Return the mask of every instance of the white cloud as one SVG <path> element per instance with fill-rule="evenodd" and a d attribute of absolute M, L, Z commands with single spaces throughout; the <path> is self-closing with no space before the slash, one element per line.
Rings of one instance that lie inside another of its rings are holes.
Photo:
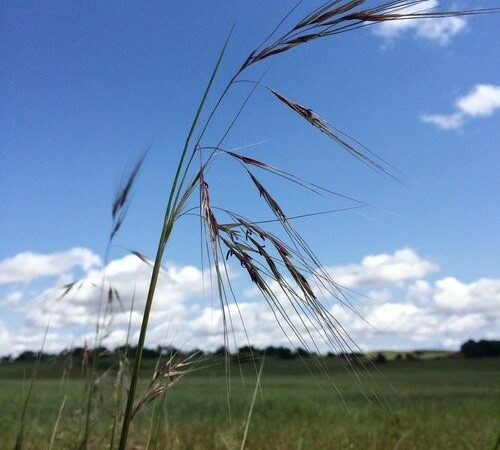
<path fill-rule="evenodd" d="M 469 284 L 461 282 L 453 277 L 446 277 L 436 282 L 436 287 L 434 295 L 436 306 L 446 311 L 454 312 L 473 313 L 477 312 L 488 313 L 496 313 L 500 315 L 500 279 L 491 279 L 483 278 Z"/>
<path fill-rule="evenodd" d="M 9 307 L 14 307 L 18 305 L 21 300 L 23 296 L 22 291 L 17 290 L 12 292 L 11 292 L 5 296 L 5 298 L 0 302 L 0 306 L 3 305 Z"/>
<path fill-rule="evenodd" d="M 497 86 L 485 84 L 480 84 L 475 86 L 473 90 L 467 95 L 457 100 L 456 103 L 457 108 L 465 114 L 473 117 L 478 116 L 489 116 L 493 114 L 495 110 L 500 108 L 500 86 Z"/>
<path fill-rule="evenodd" d="M 448 350 L 455 351 L 458 349 L 463 342 L 463 339 L 457 338 L 445 338 L 442 342 L 443 348 Z"/>
<path fill-rule="evenodd" d="M 435 328 L 438 323 L 437 318 L 427 309 L 420 308 L 412 304 L 402 303 L 387 303 L 375 307 L 367 314 L 366 319 L 368 323 L 384 334 L 405 334 L 409 336 L 414 340 L 421 341 L 423 337 L 427 336 L 435 332 Z"/>
<path fill-rule="evenodd" d="M 424 280 L 417 280 L 409 286 L 407 292 L 408 298 L 412 301 L 417 304 L 427 304 L 433 291 L 433 289 L 430 283 Z"/>
<path fill-rule="evenodd" d="M 63 252 L 48 254 L 44 254 L 29 252 L 20 253 L 14 256 L 0 261 L 0 284 L 23 282 L 29 282 L 35 279 L 43 277 L 60 275 L 76 267 L 79 267 L 86 271 L 95 266 L 100 264 L 100 257 L 88 249 L 80 247 L 76 247 Z"/>
<path fill-rule="evenodd" d="M 408 342 L 410 347 L 416 345 L 457 349 L 461 343 L 470 338 L 481 338 L 498 339 L 500 327 L 500 279 L 480 279 L 467 284 L 452 277 L 445 277 L 432 284 L 424 280 L 417 280 L 407 288 L 398 301 L 392 299 L 386 303 L 375 302 L 363 304 L 360 312 L 365 321 L 351 313 L 344 311 L 341 316 L 344 323 L 349 323 L 349 330 L 357 341 L 364 342 L 366 347 L 371 348 L 377 347 L 396 348 L 393 342 L 399 342 L 399 347 L 405 346 L 401 342 Z M 338 315 L 340 311 L 335 307 L 331 312 Z"/>
<path fill-rule="evenodd" d="M 448 45 L 452 38 L 466 29 L 467 21 L 462 17 L 447 17 L 445 18 L 431 18 L 404 20 L 396 20 L 383 22 L 374 26 L 374 34 L 382 37 L 389 41 L 391 41 L 405 33 L 412 31 L 415 37 L 433 41 L 443 46 Z M 404 14 L 417 13 L 432 10 L 438 7 L 438 0 L 427 0 L 427 1 L 398 10 L 397 13 Z"/>
<path fill-rule="evenodd" d="M 466 29 L 466 20 L 462 17 L 446 17 L 448 18 L 426 19 L 420 21 L 416 21 L 416 32 L 417 36 L 430 40 L 435 41 L 444 46 L 448 44 L 453 37 Z"/>
<path fill-rule="evenodd" d="M 480 329 L 485 326 L 488 322 L 487 318 L 483 315 L 479 314 L 468 314 L 464 316 L 459 316 L 455 315 L 448 318 L 442 323 L 440 327 L 441 331 L 454 333 L 463 335 L 464 333 Z"/>
<path fill-rule="evenodd" d="M 8 330 L 2 321 L 1 319 L 0 321 L 0 356 L 9 355 L 12 351 L 10 337 Z"/>
<path fill-rule="evenodd" d="M 444 130 L 449 130 L 461 128 L 469 119 L 476 117 L 487 117 L 493 115 L 496 110 L 500 108 L 500 86 L 488 84 L 478 84 L 466 95 L 457 99 L 455 105 L 457 111 L 448 115 L 437 114 L 425 115 L 421 115 L 421 120 L 426 123 L 431 123 Z"/>
<path fill-rule="evenodd" d="M 57 283 L 30 300 L 27 296 L 13 305 L 2 305 L 8 317 L 12 314 L 19 314 L 23 320 L 23 325 L 16 328 L 12 334 L 10 340 L 9 352 L 17 353 L 26 349 L 39 349 L 45 328 L 50 322 L 51 341 L 47 340 L 46 350 L 58 351 L 71 346 L 88 344 L 93 346 L 95 338 L 95 327 L 100 297 L 103 269 L 90 269 L 64 297 L 60 297 L 63 290 Z M 202 278 L 202 272 L 194 266 L 186 266 L 180 267 L 172 264 L 163 268 L 160 274 L 150 318 L 150 330 L 146 344 L 152 346 L 167 342 L 175 336 L 177 345 L 185 344 L 189 339 L 198 346 L 206 348 L 206 332 L 201 328 L 192 335 L 190 322 L 200 314 L 201 306 L 193 302 L 204 297 Z M 132 332 L 132 342 L 137 340 L 152 269 L 134 255 L 128 255 L 121 258 L 111 261 L 105 269 L 106 279 L 102 296 L 103 308 L 109 310 L 103 327 L 104 345 L 111 347 L 124 344 L 127 328 L 130 320 Z M 119 292 L 120 300 L 114 297 L 112 303 L 108 303 L 108 291 L 110 285 Z M 220 333 L 218 345 L 223 341 Z M 205 280 L 205 285 L 209 287 L 209 282 Z"/>
<path fill-rule="evenodd" d="M 392 294 L 390 290 L 386 288 L 385 289 L 379 290 L 372 290 L 367 293 L 367 297 L 372 300 L 376 302 L 381 303 L 389 302 L 392 298 Z"/>
<path fill-rule="evenodd" d="M 463 125 L 465 121 L 465 116 L 461 113 L 454 113 L 449 115 L 434 114 L 428 115 L 422 115 L 421 120 L 425 123 L 433 124 L 440 128 L 444 130 L 451 130 L 459 128 Z"/>
<path fill-rule="evenodd" d="M 413 250 L 408 248 L 404 248 L 396 251 L 392 254 L 385 254 L 371 255 L 364 257 L 360 264 L 352 264 L 332 267 L 330 270 L 334 280 L 340 284 L 347 287 L 355 287 L 375 285 L 393 284 L 407 280 L 421 278 L 429 273 L 437 270 L 438 266 L 432 262 L 422 258 Z"/>
<path fill-rule="evenodd" d="M 96 270 L 90 270 L 65 297 L 61 298 L 61 291 L 53 288 L 45 291 L 32 302 L 24 307 L 25 318 L 31 326 L 45 327 L 50 317 L 51 328 L 58 328 L 70 325 L 91 326 L 95 323 L 100 301 L 106 306 L 108 302 L 107 293 L 111 285 L 119 294 L 119 299 L 114 297 L 111 305 L 113 312 L 113 324 L 124 325 L 128 323 L 130 309 L 133 303 L 132 323 L 139 325 L 147 294 L 152 268 L 133 255 L 128 255 L 118 259 L 111 261 L 105 269 Z M 183 302 L 188 299 L 199 297 L 202 293 L 202 274 L 200 270 L 192 266 L 179 267 L 172 265 L 163 269 L 158 280 L 153 309 L 151 315 L 151 324 L 159 322 L 176 315 L 182 315 L 185 308 Z M 106 279 L 102 296 L 100 294 L 103 275 L 104 270 Z"/>

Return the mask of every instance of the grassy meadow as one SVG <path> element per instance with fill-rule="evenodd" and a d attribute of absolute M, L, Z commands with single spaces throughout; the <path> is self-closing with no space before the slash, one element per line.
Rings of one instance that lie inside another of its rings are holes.
<path fill-rule="evenodd" d="M 269 357 L 265 360 L 261 390 L 257 395 L 246 443 L 248 449 L 493 449 L 500 430 L 500 358 L 470 359 L 454 356 L 440 359 L 390 361 L 370 369 L 364 380 L 365 392 L 372 388 L 382 396 L 389 406 L 365 398 L 349 374 L 342 370 L 335 358 L 325 358 L 332 375 L 325 379 L 311 363 L 309 368 L 299 359 L 287 360 Z M 152 401 L 133 421 L 128 449 L 239 449 L 256 380 L 255 369 L 250 363 L 242 365 L 243 381 L 237 364 L 231 368 L 230 420 L 223 358 L 211 358 L 201 365 L 208 366 L 185 376 L 170 388 L 164 400 Z M 78 449 L 85 407 L 84 378 L 79 367 L 74 367 L 68 376 L 62 377 L 61 362 L 44 361 L 40 368 L 40 377 L 36 382 L 28 414 L 24 449 L 47 449 L 62 401 L 66 397 L 52 449 Z M 13 449 L 23 398 L 31 368 L 28 363 L 0 364 L 0 449 Z M 110 372 L 101 382 L 92 416 L 92 436 L 89 449 L 106 449 L 109 439 L 114 399 L 113 377 Z M 143 390 L 147 382 L 146 374 L 151 374 L 154 361 L 145 361 L 138 392 Z M 343 401 L 337 393 L 335 386 L 342 395 Z"/>

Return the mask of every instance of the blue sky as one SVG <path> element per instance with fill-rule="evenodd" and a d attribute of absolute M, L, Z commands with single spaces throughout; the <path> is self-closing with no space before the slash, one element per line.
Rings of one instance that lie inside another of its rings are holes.
<path fill-rule="evenodd" d="M 267 69 L 264 84 L 309 107 L 338 128 L 356 137 L 405 174 L 405 186 L 366 168 L 262 89 L 257 90 L 225 144 L 228 148 L 253 145 L 243 152 L 374 206 L 366 209 L 296 221 L 296 225 L 326 266 L 350 286 L 380 300 L 359 307 L 380 331 L 375 342 L 379 346 L 456 348 L 458 342 L 469 337 L 499 337 L 500 276 L 498 226 L 500 114 L 500 62 L 492 44 L 498 40 L 498 16 L 479 16 L 374 26 L 307 44 L 255 66 L 245 76 L 255 80 Z M 153 143 L 136 186 L 127 220 L 111 252 L 120 279 L 142 269 L 125 256 L 128 247 L 153 256 L 168 188 L 182 143 L 214 61 L 232 24 L 236 25 L 215 87 L 218 92 L 253 47 L 261 41 L 291 6 L 292 2 L 220 2 L 85 3 L 41 2 L 3 4 L 0 27 L 1 80 L 0 97 L 0 207 L 0 299 L 2 348 L 36 346 L 45 314 L 52 306 L 44 292 L 64 281 L 80 277 L 97 278 L 110 224 L 110 202 L 123 171 L 147 145 Z M 164 261 L 172 277 L 165 281 L 165 309 L 180 311 L 175 324 L 151 333 L 151 343 L 172 338 L 185 322 L 201 324 L 179 340 L 180 344 L 207 342 L 216 345 L 217 311 L 207 315 L 204 295 L 191 285 L 201 280 L 198 219 L 188 217 L 176 230 Z M 243 211 L 256 218 L 270 218 L 234 164 L 221 160 L 207 178 L 216 204 Z M 345 206 L 346 202 L 320 198 L 264 177 L 288 214 L 295 215 Z M 206 138 L 207 146 L 214 142 L 250 88 L 244 83 L 234 86 Z M 53 328 L 53 348 L 69 336 L 84 340 L 86 325 L 62 322 Z M 235 275 L 242 301 L 255 306 L 251 318 L 262 310 L 245 277 Z M 367 330 L 353 322 L 353 335 L 366 347 L 373 341 Z M 85 303 L 95 296 L 91 291 L 76 301 L 75 314 L 91 314 Z M 426 325 L 449 322 L 438 336 L 426 336 Z M 265 344 L 264 330 L 255 329 L 256 342 Z M 295 20 L 308 12 L 309 4 L 299 6 Z M 407 326 L 393 327 L 403 317 L 408 317 Z M 57 253 L 66 263 L 54 268 Z M 168 299 L 174 284 L 179 297 Z M 16 334 L 33 338 L 15 340 Z"/>

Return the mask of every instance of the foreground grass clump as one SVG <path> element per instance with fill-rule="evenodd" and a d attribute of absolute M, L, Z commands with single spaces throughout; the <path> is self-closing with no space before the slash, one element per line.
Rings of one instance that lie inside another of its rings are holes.
<path fill-rule="evenodd" d="M 376 380 L 385 377 L 396 391 L 386 384 L 382 393 L 390 404 L 392 411 L 376 403 L 370 404 L 353 384 L 349 375 L 339 370 L 338 363 L 331 357 L 325 361 L 336 374 L 332 380 L 341 391 L 348 407 L 344 407 L 327 380 L 315 384 L 302 361 L 267 358 L 262 379 L 262 394 L 257 397 L 247 441 L 246 449 L 437 449 L 488 449 L 493 447 L 498 430 L 498 406 L 500 402 L 500 360 L 496 358 L 473 360 L 452 357 L 436 360 L 410 361 L 394 361 L 380 366 L 384 374 L 372 373 Z M 166 419 L 151 421 L 153 407 L 159 408 L 161 403 L 153 403 L 132 423 L 129 448 L 144 449 L 149 438 L 149 449 L 239 449 L 249 405 L 253 392 L 254 367 L 244 365 L 245 385 L 236 375 L 232 381 L 231 411 L 233 420 L 229 422 L 225 391 L 224 364 L 222 358 L 211 367 L 188 375 L 170 392 L 165 401 Z M 86 381 L 76 371 L 63 387 L 59 378 L 42 377 L 34 388 L 32 408 L 33 419 L 26 430 L 25 449 L 46 449 L 61 401 L 67 395 L 65 409 L 53 449 L 75 448 L 74 440 L 83 413 L 81 401 Z M 14 364 L 0 366 L 0 448 L 12 448 L 15 438 L 14 429 L 16 414 L 21 404 L 22 377 L 23 367 Z M 92 424 L 93 433 L 88 446 L 92 449 L 105 449 L 109 434 L 109 423 L 101 420 L 113 407 L 112 386 L 103 386 L 101 395 L 97 399 Z M 139 391 L 146 386 L 151 368 L 146 364 L 139 383 Z"/>

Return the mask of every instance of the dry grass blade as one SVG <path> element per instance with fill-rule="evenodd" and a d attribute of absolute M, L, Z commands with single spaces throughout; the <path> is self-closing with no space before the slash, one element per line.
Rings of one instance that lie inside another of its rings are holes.
<path fill-rule="evenodd" d="M 64 285 L 59 288 L 58 287 L 58 292 L 56 296 L 56 300 L 58 301 L 63 299 L 67 297 L 71 294 L 75 295 L 84 285 L 85 284 L 85 280 L 78 280 Z"/>
<path fill-rule="evenodd" d="M 95 332 L 94 347 L 99 347 L 103 339 L 110 335 L 110 327 L 113 322 L 114 316 L 109 314 L 112 310 L 113 299 L 117 299 L 122 309 L 121 300 L 120 296 L 117 290 L 110 287 L 107 292 L 107 301 L 105 310 L 102 318 L 103 298 L 105 291 L 104 287 L 106 276 L 106 268 L 108 263 L 111 244 L 123 224 L 127 214 L 130 202 L 130 195 L 144 161 L 152 145 L 151 143 L 139 157 L 127 175 L 124 175 L 115 195 L 111 207 L 112 222 L 105 253 L 104 266 L 102 273 Z M 90 417 L 95 389 L 97 356 L 92 359 L 92 366 L 90 370 L 88 382 L 88 393 L 86 417 L 85 429 L 83 438 L 81 448 L 87 449 L 90 429 Z"/>
<path fill-rule="evenodd" d="M 397 441 L 395 445 L 393 450 L 400 450 L 400 449 L 404 443 L 411 435 L 414 431 L 415 430 L 407 430 L 407 431 L 403 433 Z"/>
<path fill-rule="evenodd" d="M 145 151 L 141 154 L 127 175 L 123 179 L 114 197 L 111 210 L 112 216 L 112 227 L 109 239 L 111 242 L 120 229 L 127 214 L 131 190 L 136 180 L 145 159 L 152 145 L 149 145 Z"/>
<path fill-rule="evenodd" d="M 249 273 L 254 283 L 263 286 L 260 276 L 251 259 L 247 253 L 237 251 L 231 252 L 231 244 L 227 240 L 227 236 L 231 235 L 230 227 L 222 227 L 218 222 L 212 210 L 209 197 L 208 186 L 204 178 L 203 172 L 200 172 L 200 194 L 202 217 L 204 221 L 204 229 L 208 235 L 207 246 L 209 249 L 209 261 L 213 260 L 214 271 L 216 276 L 217 288 L 222 316 L 224 341 L 225 357 L 226 385 L 229 417 L 231 417 L 230 398 L 231 392 L 230 383 L 229 332 L 231 330 L 231 337 L 236 348 L 237 346 L 237 341 L 234 329 L 234 324 L 229 301 L 230 296 L 236 309 L 248 344 L 250 345 L 249 338 L 238 302 L 231 284 L 228 268 L 226 264 L 226 259 L 232 254 Z M 240 373 L 243 380 L 243 373 L 240 366 Z M 222 248 L 225 244 L 227 249 Z M 239 244 L 240 248 L 245 247 Z M 222 234 L 227 234 L 226 238 Z M 226 258 L 223 257 L 226 252 Z"/>
<path fill-rule="evenodd" d="M 183 169 L 187 169 L 184 164 L 189 145 L 207 98 L 211 91 L 214 80 L 217 74 L 228 44 L 230 33 L 219 55 L 216 63 L 213 69 L 185 140 L 184 146 L 181 152 L 168 198 L 164 214 L 164 218 L 158 244 L 157 251 L 151 276 L 137 345 L 137 351 L 134 360 L 123 420 L 123 422 L 118 449 L 122 450 L 126 449 L 131 420 L 134 407 L 135 394 L 142 358 L 142 352 L 144 347 L 148 326 L 149 318 L 152 306 L 162 260 L 166 245 L 171 234 L 175 221 L 178 217 L 179 211 L 179 206 L 178 201 L 184 178 L 181 174 Z"/>
<path fill-rule="evenodd" d="M 497 434 L 495 442 L 492 447 L 492 450 L 496 450 L 500 449 L 500 429 Z"/>
<path fill-rule="evenodd" d="M 48 450 L 52 450 L 54 444 L 58 429 L 63 410 L 66 402 L 67 396 L 65 395 L 62 402 L 60 407 L 59 410 L 56 421 L 54 425 L 49 445 Z"/>
<path fill-rule="evenodd" d="M 203 172 L 200 172 L 199 179 L 201 196 L 201 200 L 202 214 L 205 219 L 211 242 L 215 244 L 217 242 L 218 234 L 218 224 L 214 214 L 211 208 L 208 184 L 205 180 Z"/>
<path fill-rule="evenodd" d="M 264 199 L 290 239 L 292 246 L 287 245 L 274 235 L 255 223 L 234 213 L 224 210 L 232 219 L 233 223 L 222 223 L 216 218 L 209 200 L 208 185 L 201 174 L 201 195 L 203 216 L 211 244 L 223 316 L 225 344 L 227 344 L 227 322 L 225 310 L 229 310 L 226 292 L 232 290 L 229 276 L 224 280 L 218 268 L 218 261 L 226 261 L 222 256 L 235 258 L 248 274 L 251 280 L 258 288 L 271 309 L 279 326 L 292 346 L 296 346 L 294 341 L 310 352 L 321 354 L 318 344 L 319 337 L 333 352 L 347 355 L 341 361 L 367 399 L 374 398 L 382 404 L 383 400 L 377 394 L 373 388 L 374 381 L 369 374 L 371 384 L 365 392 L 365 384 L 360 377 L 359 370 L 365 368 L 363 361 L 358 361 L 349 354 L 361 351 L 348 333 L 326 306 L 321 303 L 315 290 L 323 290 L 334 299 L 350 310 L 354 310 L 342 288 L 335 283 L 305 242 L 291 226 L 284 212 L 275 199 L 256 177 L 247 170 L 252 181 L 259 193 Z M 314 358 L 315 363 L 325 375 L 329 375 L 329 368 L 318 358 Z M 262 167 L 266 164 L 247 159 L 248 164 Z M 266 248 L 266 242 L 271 246 Z"/>
<path fill-rule="evenodd" d="M 61 290 L 62 288 L 61 298 L 65 297 L 69 292 L 73 289 L 77 282 L 76 281 L 67 284 L 63 286 L 62 286 Z"/>
<path fill-rule="evenodd" d="M 351 0 L 335 8 L 330 7 L 321 14 L 314 17 L 310 17 L 308 21 L 304 24 L 295 27 L 294 29 L 299 29 L 303 26 L 306 25 L 321 24 L 334 17 L 344 13 L 364 3 L 366 0 Z M 335 4 L 339 2 L 331 2 Z"/>
<path fill-rule="evenodd" d="M 25 396 L 19 422 L 19 426 L 17 434 L 15 443 L 14 450 L 22 450 L 24 443 L 24 436 L 26 424 L 26 418 L 28 410 L 28 407 L 30 403 L 34 385 L 37 378 L 48 332 L 49 328 L 50 318 L 44 333 L 43 338 L 40 349 L 35 360 L 30 381 L 27 392 Z"/>
<path fill-rule="evenodd" d="M 158 398 L 164 395 L 169 388 L 180 378 L 193 370 L 193 367 L 198 361 L 196 353 L 184 359 L 179 359 L 175 354 L 170 356 L 170 358 L 156 370 L 146 392 L 136 405 L 132 414 L 132 418 L 148 404 Z"/>
<path fill-rule="evenodd" d="M 261 362 L 254 390 L 250 406 L 245 425 L 244 433 L 241 445 L 240 450 L 244 450 L 245 449 L 248 432 L 252 417 L 254 407 L 257 394 L 261 386 L 261 380 L 263 369 L 265 359 L 265 355 Z"/>
<path fill-rule="evenodd" d="M 148 266 L 153 267 L 153 264 L 149 258 L 148 258 L 143 254 L 138 251 L 133 250 L 129 250 L 129 252 L 138 258 L 143 262 L 148 265 Z"/>
<path fill-rule="evenodd" d="M 234 257 L 248 274 L 251 280 L 258 288 L 271 309 L 279 326 L 292 346 L 295 348 L 294 339 L 304 348 L 311 352 L 320 353 L 317 340 L 319 336 L 334 352 L 348 354 L 359 350 L 346 331 L 325 306 L 319 301 L 309 280 L 302 272 L 305 268 L 307 273 L 316 283 L 325 285 L 329 293 L 342 303 L 344 299 L 344 294 L 328 275 L 303 241 L 288 225 L 285 214 L 266 188 L 253 176 L 252 180 L 291 238 L 295 249 L 284 244 L 280 239 L 261 227 L 235 214 L 230 214 L 235 223 L 229 224 L 220 224 L 216 219 L 209 202 L 208 187 L 206 183 L 202 186 L 203 212 L 212 247 L 213 258 L 215 262 L 224 258 L 218 258 L 225 253 L 226 258 Z M 364 394 L 364 389 L 358 374 L 357 363 L 348 356 L 343 361 Z M 217 279 L 223 314 L 225 309 L 229 311 L 223 279 L 216 267 Z M 329 370 L 319 358 L 314 358 L 315 362 L 323 373 L 327 374 Z M 227 322 L 224 318 L 224 335 L 227 336 Z M 266 242 L 271 243 L 271 249 L 266 249 Z M 227 278 L 228 290 L 231 281 Z M 377 398 L 376 394 L 371 389 L 373 397 Z M 270 253 L 273 248 L 277 256 Z"/>
<path fill-rule="evenodd" d="M 292 241 L 295 249 L 284 244 L 280 239 L 256 224 L 237 215 L 227 212 L 235 222 L 228 224 L 217 224 L 215 233 L 217 241 L 223 243 L 226 249 L 226 257 L 234 257 L 246 271 L 252 281 L 260 290 L 271 309 L 279 326 L 292 346 L 296 347 L 292 337 L 306 350 L 319 354 L 318 335 L 334 352 L 346 354 L 359 350 L 346 331 L 325 306 L 320 303 L 309 281 L 302 273 L 303 269 L 318 284 L 323 283 L 331 295 L 343 304 L 345 296 L 340 289 L 326 273 L 321 273 L 322 267 L 310 250 L 296 233 L 290 228 L 282 210 L 264 187 L 254 178 L 254 183 L 284 227 Z M 364 388 L 358 374 L 357 363 L 347 356 L 343 362 L 364 394 Z M 329 370 L 320 358 L 314 358 L 315 363 L 326 376 Z M 220 288 L 221 304 L 228 304 L 224 297 L 224 288 Z M 267 241 L 278 255 L 274 256 L 266 247 Z M 219 259 L 218 253 L 214 253 L 214 261 Z M 292 279 L 294 283 L 289 282 L 286 272 Z M 373 397 L 378 398 L 371 389 Z M 299 260 L 294 262 L 293 257 Z M 281 291 L 281 296 L 276 290 Z"/>
<path fill-rule="evenodd" d="M 257 188 L 260 194 L 265 200 L 275 215 L 281 220 L 286 220 L 286 216 L 282 209 L 276 201 L 271 195 L 257 179 L 249 170 L 248 172 L 250 177 Z"/>
<path fill-rule="evenodd" d="M 294 111 L 312 125 L 337 143 L 352 155 L 363 163 L 381 173 L 389 176 L 392 178 L 397 179 L 390 169 L 389 165 L 380 158 L 371 152 L 374 158 L 368 157 L 362 150 L 355 147 L 356 141 L 351 138 L 354 144 L 350 144 L 342 135 L 346 137 L 345 133 L 339 132 L 320 117 L 311 109 L 297 103 L 289 99 L 275 90 L 270 89 L 273 95 L 277 98 L 284 104 Z M 362 146 L 365 150 L 367 148 Z"/>
<path fill-rule="evenodd" d="M 296 175 L 279 168 L 247 156 L 227 150 L 220 149 L 218 150 L 230 156 L 244 164 L 256 167 L 293 183 L 309 191 L 319 195 L 324 196 L 327 194 L 354 202 L 361 206 L 370 206 L 369 204 L 349 196 L 337 192 L 304 179 Z"/>
<path fill-rule="evenodd" d="M 425 9 L 429 5 L 428 0 L 397 0 L 382 2 L 375 6 L 356 10 L 363 5 L 368 3 L 367 0 L 351 0 L 347 1 L 333 0 L 325 3 L 300 21 L 287 32 L 270 44 L 261 50 L 255 49 L 245 61 L 240 71 L 253 64 L 278 54 L 283 53 L 305 43 L 344 32 L 386 21 L 401 20 L 411 20 L 441 18 L 500 12 L 500 8 L 494 8 L 448 11 L 429 11 Z"/>

